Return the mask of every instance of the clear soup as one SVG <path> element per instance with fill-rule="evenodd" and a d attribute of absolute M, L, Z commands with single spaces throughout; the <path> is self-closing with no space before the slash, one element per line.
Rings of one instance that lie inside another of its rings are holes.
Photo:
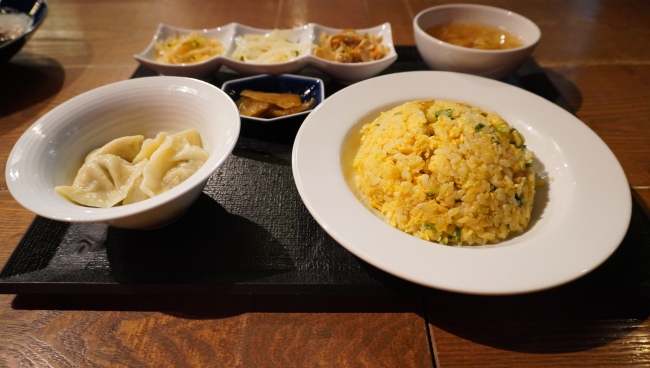
<path fill-rule="evenodd" d="M 524 43 L 516 36 L 498 28 L 481 24 L 469 23 L 447 23 L 434 26 L 426 30 L 426 33 L 442 41 L 455 45 L 469 48 L 489 50 L 501 50 L 521 47 Z"/>

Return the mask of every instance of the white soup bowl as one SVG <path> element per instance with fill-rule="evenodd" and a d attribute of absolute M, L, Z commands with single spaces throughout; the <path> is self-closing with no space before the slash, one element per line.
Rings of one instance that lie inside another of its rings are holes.
<path fill-rule="evenodd" d="M 414 35 L 418 51 L 427 65 L 434 70 L 449 71 L 476 75 L 496 79 L 502 79 L 517 69 L 529 58 L 540 39 L 542 33 L 535 23 L 520 15 L 507 10 L 488 6 L 469 4 L 450 4 L 428 8 L 417 14 L 413 22 Z M 425 31 L 435 26 L 447 23 L 469 23 L 486 25 L 503 30 L 517 37 L 524 44 L 516 48 L 500 50 L 490 50 L 476 49 L 458 46 L 445 42 L 430 35 Z"/>

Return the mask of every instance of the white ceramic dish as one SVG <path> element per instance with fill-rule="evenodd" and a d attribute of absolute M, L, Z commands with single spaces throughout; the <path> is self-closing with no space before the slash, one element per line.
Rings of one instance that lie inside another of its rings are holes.
<path fill-rule="evenodd" d="M 120 228 L 152 228 L 171 222 L 184 213 L 201 193 L 211 175 L 218 169 L 232 151 L 239 135 L 240 125 L 238 110 L 231 98 L 214 86 L 195 79 L 176 77 L 151 77 L 127 80 L 103 86 L 75 97 L 56 107 L 33 124 L 19 139 L 10 154 L 6 167 L 6 181 L 11 194 L 22 206 L 43 217 L 66 222 L 102 222 Z M 71 184 L 87 153 L 119 137 L 141 134 L 150 139 L 160 132 L 176 133 L 191 128 L 199 130 L 204 148 L 210 156 L 199 170 L 179 185 L 159 195 L 137 203 L 109 208 L 91 208 L 74 204 L 54 191 L 54 186 Z"/>
<path fill-rule="evenodd" d="M 221 66 L 223 58 L 219 56 L 213 57 L 202 62 L 186 64 L 172 64 L 156 62 L 155 59 L 156 55 L 155 46 L 156 42 L 172 37 L 186 35 L 192 33 L 197 33 L 202 35 L 208 39 L 215 38 L 224 45 L 227 49 L 233 41 L 236 25 L 233 23 L 226 26 L 209 29 L 196 30 L 179 28 L 163 24 L 159 24 L 158 28 L 151 42 L 144 51 L 134 56 L 137 61 L 153 70 L 167 76 L 179 76 L 195 78 L 201 78 L 206 77 L 215 72 Z"/>
<path fill-rule="evenodd" d="M 305 204 L 318 223 L 338 242 L 360 258 L 383 270 L 413 282 L 439 289 L 472 294 L 514 294 L 542 290 L 566 283 L 587 274 L 607 259 L 617 248 L 626 233 L 631 215 L 631 196 L 624 172 L 614 155 L 600 138 L 576 117 L 541 97 L 504 83 L 480 77 L 460 73 L 425 71 L 385 75 L 355 84 L 333 95 L 310 114 L 303 123 L 294 142 L 292 161 L 295 182 Z M 467 102 L 485 110 L 494 111 L 524 134 L 527 146 L 534 151 L 539 168 L 548 174 L 548 186 L 538 187 L 533 215 L 528 230 L 497 245 L 476 247 L 452 247 L 424 241 L 391 227 L 362 204 L 347 184 L 344 171 L 355 152 L 347 146 L 346 137 L 383 111 L 407 101 L 423 99 L 441 99 Z"/>
<path fill-rule="evenodd" d="M 420 54 L 428 66 L 435 70 L 450 71 L 466 73 L 497 79 L 501 79 L 516 70 L 529 58 L 541 38 L 541 31 L 535 23 L 519 14 L 503 9 L 488 6 L 471 4 L 446 4 L 425 9 L 416 15 L 413 22 L 413 28 L 416 45 Z M 434 26 L 446 23 L 476 23 L 491 26 L 506 31 L 516 36 L 524 44 L 517 48 L 501 50 L 482 50 L 463 47 L 444 42 L 426 33 L 428 29 Z"/>
<path fill-rule="evenodd" d="M 312 64 L 341 83 L 350 84 L 376 75 L 393 63 L 397 58 L 392 39 L 392 31 L 389 23 L 366 29 L 356 29 L 359 34 L 367 33 L 377 36 L 382 36 L 382 43 L 390 49 L 389 53 L 382 59 L 365 63 L 348 64 L 332 62 L 313 56 L 311 47 L 305 47 L 300 56 L 293 60 L 288 62 L 269 64 L 248 63 L 229 58 L 234 50 L 237 37 L 246 34 L 265 34 L 273 30 L 253 28 L 236 23 L 231 23 L 225 26 L 210 29 L 194 30 L 178 28 L 163 24 L 159 25 L 158 29 L 151 42 L 144 51 L 134 56 L 138 62 L 164 75 L 171 75 L 203 78 L 217 71 L 222 64 L 245 76 L 260 74 L 283 74 L 297 72 L 308 64 Z M 174 65 L 156 62 L 154 45 L 159 40 L 176 35 L 185 35 L 193 32 L 201 34 L 208 38 L 215 38 L 220 41 L 227 50 L 225 54 L 219 55 L 199 63 L 181 64 Z M 315 23 L 311 23 L 303 26 L 288 30 L 290 41 L 308 44 L 316 42 L 318 36 L 322 31 L 331 32 L 338 32 L 342 30 L 323 26 Z"/>

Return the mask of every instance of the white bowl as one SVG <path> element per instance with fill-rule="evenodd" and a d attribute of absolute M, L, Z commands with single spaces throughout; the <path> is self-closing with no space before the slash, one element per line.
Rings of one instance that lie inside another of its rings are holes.
<path fill-rule="evenodd" d="M 458 72 L 477 75 L 495 79 L 501 79 L 514 71 L 529 58 L 540 39 L 541 32 L 535 23 L 520 15 L 507 10 L 488 6 L 468 4 L 448 4 L 429 8 L 418 13 L 413 22 L 415 40 L 419 52 L 427 65 L 431 68 L 437 70 Z M 427 29 L 443 23 L 477 23 L 499 28 L 519 37 L 523 43 L 521 47 L 503 50 L 484 50 L 468 48 L 454 45 L 441 41 L 426 33 Z"/>
<path fill-rule="evenodd" d="M 230 57 L 236 47 L 236 39 L 246 34 L 266 34 L 273 30 L 253 28 L 235 22 L 224 26 L 211 29 L 194 30 L 178 28 L 163 24 L 159 25 L 158 29 L 151 42 L 144 51 L 134 56 L 137 61 L 151 69 L 165 75 L 187 76 L 197 78 L 205 78 L 216 72 L 222 64 L 244 76 L 263 74 L 288 74 L 296 72 L 310 64 L 331 76 L 338 82 L 344 84 L 349 84 L 375 76 L 392 64 L 398 58 L 393 44 L 391 27 L 389 23 L 385 23 L 376 27 L 355 30 L 360 34 L 367 33 L 377 36 L 382 36 L 382 43 L 389 48 L 389 53 L 380 60 L 362 63 L 338 63 L 325 60 L 314 56 L 311 47 L 305 47 L 299 56 L 291 61 L 279 63 L 267 64 L 243 62 Z M 175 35 L 182 36 L 190 33 L 198 33 L 207 38 L 214 38 L 220 41 L 227 50 L 224 54 L 215 56 L 207 60 L 198 63 L 178 64 L 168 64 L 155 61 L 156 53 L 154 45 L 159 40 Z M 342 31 L 342 29 L 329 28 L 315 23 L 310 23 L 303 26 L 285 30 L 290 33 L 289 40 L 306 44 L 310 44 L 316 42 L 318 35 L 323 31 L 334 33 Z"/>
<path fill-rule="evenodd" d="M 6 167 L 6 180 L 11 194 L 24 207 L 43 217 L 64 222 L 102 222 L 116 227 L 141 229 L 158 227 L 173 221 L 184 213 L 199 196 L 211 176 L 223 163 L 231 152 L 238 138 L 240 127 L 240 118 L 234 102 L 218 88 L 199 80 L 177 77 L 151 77 L 122 81 L 95 89 L 80 95 L 56 107 L 33 124 L 19 139 L 10 154 Z M 116 138 L 140 134 L 150 138 L 163 131 L 174 133 L 193 128 L 200 133 L 204 148 L 209 154 L 208 160 L 196 173 L 174 188 L 157 196 L 137 203 L 109 208 L 91 208 L 74 204 L 54 191 L 54 186 L 71 184 L 87 153 Z"/>

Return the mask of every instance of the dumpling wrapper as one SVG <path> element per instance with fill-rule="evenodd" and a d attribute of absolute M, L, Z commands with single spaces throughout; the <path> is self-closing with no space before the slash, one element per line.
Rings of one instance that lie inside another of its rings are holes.
<path fill-rule="evenodd" d="M 143 180 L 142 169 L 140 174 L 135 180 L 121 204 L 125 205 L 135 203 L 151 198 L 150 196 L 141 190 L 141 185 Z M 148 163 L 148 159 L 146 158 L 135 165 L 143 168 Z M 166 135 L 168 133 L 163 133 Z"/>
<path fill-rule="evenodd" d="M 128 136 L 115 139 L 101 147 L 90 152 L 85 159 L 86 163 L 90 159 L 96 156 L 107 154 L 115 155 L 129 162 L 133 162 L 134 158 L 141 152 L 141 148 L 144 140 L 144 136 L 140 135 Z"/>
<path fill-rule="evenodd" d="M 174 134 L 177 135 L 181 135 L 187 140 L 190 145 L 197 146 L 201 148 L 203 148 L 202 141 L 200 135 L 200 134 L 197 130 L 193 129 L 189 129 L 182 132 Z"/>
<path fill-rule="evenodd" d="M 209 156 L 205 150 L 203 150 L 200 135 L 195 129 L 190 129 L 182 132 L 167 136 L 164 141 L 160 146 L 151 156 L 148 162 L 144 167 L 143 172 L 143 179 L 140 189 L 145 193 L 151 197 L 161 194 L 183 182 L 198 170 L 207 160 Z"/>
<path fill-rule="evenodd" d="M 132 161 L 132 163 L 136 164 L 141 161 L 145 159 L 149 159 L 153 153 L 158 149 L 165 139 L 169 134 L 166 132 L 161 132 L 154 138 L 150 138 L 143 141 L 140 152 L 135 157 Z"/>
<path fill-rule="evenodd" d="M 85 162 L 79 170 L 75 179 L 71 186 L 58 186 L 54 189 L 60 194 L 79 204 L 92 207 L 108 208 L 113 206 L 124 199 L 133 185 L 137 177 L 141 175 L 144 165 L 133 165 L 120 157 L 110 154 L 92 156 Z"/>

